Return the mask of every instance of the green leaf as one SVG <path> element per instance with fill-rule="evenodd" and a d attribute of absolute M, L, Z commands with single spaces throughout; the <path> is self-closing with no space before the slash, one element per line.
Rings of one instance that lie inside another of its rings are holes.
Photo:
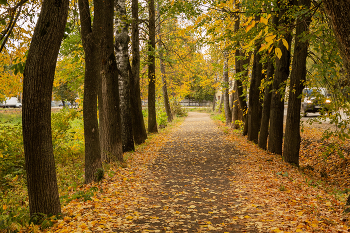
<path fill-rule="evenodd" d="M 0 0 L 0 4 L 5 5 L 7 5 L 7 3 L 8 5 L 7 0 Z"/>

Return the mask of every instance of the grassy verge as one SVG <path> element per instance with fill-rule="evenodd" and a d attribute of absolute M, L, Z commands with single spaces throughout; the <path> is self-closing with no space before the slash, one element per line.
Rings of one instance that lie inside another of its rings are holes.
<path fill-rule="evenodd" d="M 25 228 L 29 231 L 35 231 L 39 226 L 30 226 L 29 206 L 26 185 L 26 176 L 24 166 L 24 156 L 21 123 L 21 112 L 0 112 L 0 232 L 4 231 L 15 232 Z M 52 131 L 54 152 L 57 171 L 58 184 L 61 202 L 63 206 L 73 201 L 85 201 L 89 200 L 98 192 L 102 191 L 97 183 L 88 187 L 84 183 L 84 141 L 82 112 L 75 109 L 64 109 L 52 114 Z M 107 178 L 116 175 L 115 166 L 126 166 L 133 157 L 136 152 L 144 149 L 161 135 L 168 133 L 177 124 L 183 120 L 179 117 L 175 117 L 174 121 L 169 124 L 166 120 L 166 125 L 159 129 L 159 134 L 149 134 L 147 140 L 144 144 L 136 146 L 136 151 L 123 154 L 127 164 L 105 164 L 104 169 Z M 52 224 L 46 221 L 41 227 L 45 228 Z"/>

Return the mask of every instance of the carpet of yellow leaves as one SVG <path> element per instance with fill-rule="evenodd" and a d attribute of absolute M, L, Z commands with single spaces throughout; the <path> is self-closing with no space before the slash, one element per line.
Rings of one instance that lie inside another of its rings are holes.
<path fill-rule="evenodd" d="M 232 184 L 227 186 L 234 189 L 235 197 L 241 204 L 236 216 L 232 216 L 232 221 L 251 226 L 262 232 L 349 232 L 349 214 L 344 214 L 344 198 L 339 200 L 339 196 L 329 192 L 337 183 L 342 187 L 347 187 L 348 175 L 342 177 L 343 171 L 336 170 L 344 160 L 319 162 L 316 160 L 325 149 L 320 145 L 320 132 L 312 129 L 306 129 L 302 135 L 303 139 L 301 150 L 301 169 L 286 163 L 279 156 L 266 152 L 240 135 L 232 132 L 226 134 L 226 139 L 232 142 L 241 153 L 241 157 L 235 157 L 235 176 L 231 179 Z M 67 205 L 63 207 L 64 218 L 55 223 L 53 227 L 44 231 L 49 232 L 119 232 L 132 226 L 134 220 L 143 218 L 136 210 L 144 207 L 143 203 L 147 201 L 147 192 L 155 187 L 155 182 L 147 178 L 152 176 L 148 167 L 155 159 L 159 150 L 170 138 L 167 130 L 155 136 L 145 147 L 133 153 L 125 168 L 114 166 L 111 169 L 114 175 L 103 180 L 98 186 L 99 190 L 90 202 L 72 201 Z M 318 174 L 326 168 L 327 177 Z M 323 183 L 318 183 L 316 177 L 323 178 Z M 82 189 L 89 190 L 92 185 L 86 185 Z M 336 157 L 327 159 L 334 160 Z M 214 232 L 208 228 L 209 232 Z"/>
<path fill-rule="evenodd" d="M 269 153 L 261 149 L 256 145 L 250 142 L 244 136 L 233 133 L 227 136 L 245 156 L 237 162 L 237 170 L 241 171 L 241 176 L 237 176 L 239 179 L 234 181 L 242 194 L 240 198 L 246 199 L 246 203 L 242 207 L 242 211 L 250 210 L 252 214 L 246 217 L 253 224 L 254 224 L 264 232 L 348 232 L 349 228 L 349 215 L 344 213 L 344 201 L 339 201 L 336 196 L 328 192 L 329 188 L 326 183 L 318 184 L 314 181 L 315 177 L 305 174 L 302 169 L 293 166 L 284 162 L 280 156 Z M 322 146 L 318 144 L 312 147 L 302 146 L 301 151 L 301 166 L 305 166 L 318 158 L 322 152 Z M 305 139 L 316 138 L 315 142 L 319 142 L 322 134 L 320 130 L 310 128 L 306 130 L 302 136 Z M 333 170 L 329 165 L 333 163 L 330 161 L 326 167 Z M 330 177 L 336 176 L 339 174 L 333 173 Z M 347 180 L 348 176 L 341 178 Z"/>

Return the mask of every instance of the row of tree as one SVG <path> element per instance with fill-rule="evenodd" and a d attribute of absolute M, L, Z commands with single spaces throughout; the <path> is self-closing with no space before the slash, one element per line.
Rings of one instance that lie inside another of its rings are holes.
<path fill-rule="evenodd" d="M 343 102 L 338 95 L 345 94 L 338 91 L 348 87 L 348 65 L 346 51 L 346 40 L 343 29 L 347 27 L 346 21 L 339 20 L 339 16 L 345 13 L 344 9 L 347 1 L 326 1 L 294 0 L 266 1 L 244 1 L 222 2 L 211 6 L 209 11 L 198 19 L 198 24 L 205 25 L 209 41 L 216 40 L 222 53 L 220 59 L 223 65 L 222 82 L 223 103 L 225 111 L 226 124 L 231 125 L 235 128 L 239 127 L 238 121 L 243 122 L 243 134 L 260 147 L 273 153 L 279 154 L 289 163 L 299 165 L 300 131 L 300 113 L 303 89 L 307 86 L 317 86 L 326 87 L 331 91 L 338 102 Z M 284 132 L 284 102 L 288 102 L 287 114 Z M 233 80 L 230 81 L 227 72 L 234 70 Z M 229 91 L 230 87 L 232 91 L 231 98 Z M 234 68 L 230 68 L 230 64 L 234 64 Z M 309 74 L 307 78 L 307 69 Z"/>
<path fill-rule="evenodd" d="M 83 79 L 84 84 L 70 85 L 83 89 L 83 105 L 85 148 L 85 183 L 93 182 L 102 171 L 102 162 L 123 161 L 123 152 L 134 150 L 134 144 L 142 144 L 148 136 L 142 114 L 141 96 L 148 98 L 148 132 L 157 132 L 156 113 L 156 100 L 159 96 L 160 86 L 169 122 L 172 117 L 169 97 L 180 99 L 186 96 L 193 98 L 212 98 L 214 90 L 218 88 L 219 69 L 223 69 L 221 86 L 223 91 L 226 121 L 234 127 L 238 127 L 237 120 L 244 122 L 244 133 L 252 141 L 274 153 L 283 154 L 285 161 L 299 165 L 300 127 L 300 97 L 307 80 L 306 75 L 308 56 L 319 61 L 310 66 L 309 70 L 316 69 L 314 80 L 329 80 L 325 61 L 337 60 L 335 74 L 343 68 L 348 70 L 349 47 L 346 29 L 350 23 L 343 19 L 349 6 L 348 0 L 334 1 L 289 0 L 231 1 L 157 1 L 149 0 L 146 4 L 133 0 L 129 3 L 124 0 L 79 0 L 77 4 L 68 0 L 57 1 L 49 0 L 40 3 L 23 1 L 0 2 L 9 6 L 0 20 L 5 29 L 1 35 L 1 42 L 6 51 L 0 54 L 10 65 L 0 67 L 0 72 L 15 75 L 8 70 L 20 73 L 24 66 L 24 62 L 13 57 L 14 51 L 21 55 L 27 54 L 23 74 L 23 131 L 30 213 L 59 214 L 60 209 L 51 136 L 51 98 L 53 89 L 66 90 L 72 82 Z M 34 32 L 29 25 L 26 33 L 22 32 L 23 27 L 16 27 L 16 21 L 21 18 L 37 20 Z M 283 118 L 285 89 L 288 80 L 289 88 L 286 128 L 283 149 Z M 327 46 L 333 46 L 336 40 L 342 47 L 340 57 L 337 52 L 327 58 L 326 46 L 318 44 L 318 40 L 325 41 Z M 19 43 L 28 42 L 32 34 L 29 50 L 17 50 Z M 230 65 L 234 64 L 234 77 L 229 81 Z M 229 87 L 231 82 L 234 90 L 229 101 Z M 329 34 L 329 26 L 335 30 L 336 34 Z M 34 14 L 39 10 L 41 15 L 36 19 Z M 11 39 L 11 35 L 22 35 Z M 328 24 L 328 16 L 332 25 Z"/>

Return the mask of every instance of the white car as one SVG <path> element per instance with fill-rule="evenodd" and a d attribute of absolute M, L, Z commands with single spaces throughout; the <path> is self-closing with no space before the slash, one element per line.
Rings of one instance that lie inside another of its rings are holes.
<path fill-rule="evenodd" d="M 17 97 L 7 97 L 6 100 L 1 103 L 0 102 L 0 107 L 7 108 L 11 108 L 9 107 L 16 108 L 21 108 L 22 106 L 22 105 L 19 101 Z"/>

